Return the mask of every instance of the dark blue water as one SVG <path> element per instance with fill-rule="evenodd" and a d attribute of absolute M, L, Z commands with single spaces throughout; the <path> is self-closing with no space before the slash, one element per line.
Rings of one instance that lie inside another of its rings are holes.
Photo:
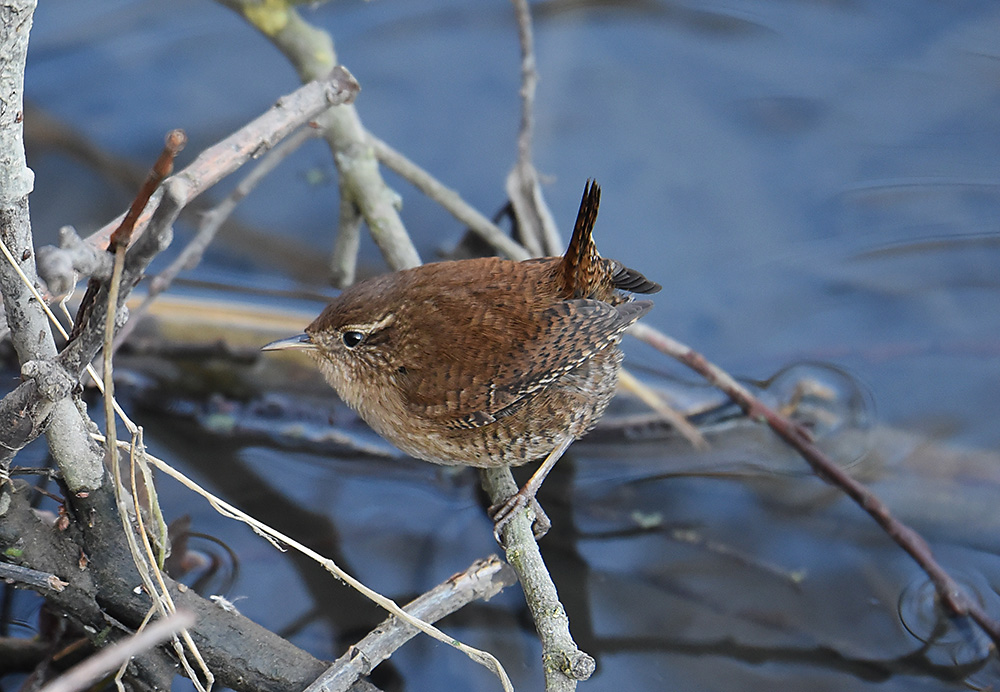
<path fill-rule="evenodd" d="M 845 369 L 870 393 L 877 421 L 915 436 L 898 458 L 929 441 L 986 452 L 970 469 L 931 463 L 880 477 L 898 510 L 940 541 L 935 547 L 997 600 L 997 476 L 991 455 L 1000 445 L 1000 233 L 1000 5 L 984 1 L 730 2 L 543 3 L 534 5 L 539 73 L 535 152 L 547 199 L 564 231 L 572 220 L 585 178 L 595 177 L 605 189 L 597 232 L 601 250 L 664 284 L 647 322 L 694 346 L 733 372 L 763 379 L 791 362 L 820 359 Z M 547 539 L 558 582 L 574 596 L 571 617 L 601 664 L 588 689 L 959 689 L 961 682 L 896 660 L 920 647 L 897 618 L 897 602 L 921 574 L 864 516 L 811 479 L 674 479 L 625 482 L 631 463 L 649 476 L 667 454 L 657 451 L 624 463 L 606 450 L 580 458 L 573 477 L 575 537 Z M 166 130 L 182 126 L 190 136 L 186 157 L 231 132 L 298 84 L 285 59 L 234 14 L 210 2 L 49 2 L 36 11 L 26 83 L 27 98 L 107 150 L 144 168 L 157 154 Z M 507 3 L 349 0 L 304 12 L 333 33 L 341 60 L 364 86 L 356 105 L 367 127 L 490 215 L 504 203 L 503 181 L 515 158 L 519 57 L 511 8 Z M 358 575 L 390 593 L 416 593 L 493 549 L 488 527 L 475 503 L 472 476 L 454 479 L 419 464 L 392 478 L 394 469 L 238 446 L 221 454 L 266 476 L 286 478 L 280 492 L 331 518 Z M 337 215 L 336 172 L 323 143 L 313 142 L 291 159 L 239 208 L 239 219 L 287 240 L 313 259 L 331 246 Z M 92 231 L 120 211 L 133 193 L 54 151 L 38 149 L 29 162 L 37 174 L 32 210 L 37 237 L 49 243 L 63 223 Z M 164 503 L 176 513 L 193 512 L 200 530 L 226 535 L 249 563 L 236 587 L 244 612 L 277 629 L 290 618 L 266 593 L 295 593 L 298 573 L 267 546 L 218 519 L 195 500 L 167 489 Z M 222 239 L 191 277 L 270 287 L 321 286 L 322 273 L 289 270 L 231 239 Z M 430 641 L 419 641 L 392 657 L 411 689 L 495 689 L 487 674 Z M 517 594 L 499 599 L 506 628 L 496 632 L 466 624 L 454 632 L 498 653 L 524 690 L 540 685 L 534 638 L 516 627 Z M 402 215 L 425 262 L 459 241 L 461 225 L 389 173 L 404 202 Z M 680 542 L 667 531 L 625 541 L 586 534 L 634 525 L 636 512 L 671 526 L 696 527 L 702 538 L 731 546 L 754 565 Z M 152 450 L 195 470 L 212 437 L 190 446 L 171 437 L 190 432 L 147 419 Z M 335 626 L 315 624 L 298 637 L 319 656 L 335 657 Z M 631 363 L 680 373 L 647 347 L 631 346 Z M 383 271 L 377 249 L 364 240 L 362 270 Z M 973 682 L 997 684 L 995 664 Z M 807 574 L 800 585 L 780 570 Z M 780 565 L 776 577 L 756 563 Z"/>

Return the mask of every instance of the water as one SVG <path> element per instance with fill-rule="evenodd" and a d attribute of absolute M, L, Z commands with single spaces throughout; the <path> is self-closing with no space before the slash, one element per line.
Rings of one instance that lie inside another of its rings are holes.
<path fill-rule="evenodd" d="M 554 216 L 568 230 L 587 176 L 605 188 L 597 235 L 602 250 L 665 285 L 647 322 L 694 346 L 731 371 L 764 380 L 792 362 L 826 361 L 846 371 L 870 394 L 876 425 L 908 432 L 886 441 L 870 481 L 997 610 L 996 476 L 1000 245 L 996 228 L 1000 213 L 1000 7 L 989 2 L 643 2 L 602 5 L 535 4 L 539 83 L 534 154 Z M 978 656 L 975 643 L 914 655 L 922 643 L 907 629 L 921 573 L 859 510 L 813 479 L 781 469 L 747 471 L 745 448 L 724 446 L 710 461 L 658 443 L 636 451 L 591 445 L 560 464 L 542 499 L 558 528 L 543 544 L 582 647 L 598 657 L 598 673 L 585 689 L 963 689 L 961 680 L 997 685 L 996 665 L 973 671 L 941 664 L 946 649 L 964 665 Z M 29 100 L 142 171 L 154 158 L 168 129 L 183 126 L 191 140 L 180 165 L 298 85 L 285 60 L 232 13 L 212 3 L 102 2 L 84 4 L 51 0 L 37 10 L 25 86 Z M 512 11 L 506 2 L 334 2 L 304 13 L 334 34 L 340 58 L 363 83 L 357 106 L 366 126 L 490 215 L 504 203 L 503 180 L 515 157 L 519 65 Z M 223 439 L 153 410 L 141 417 L 152 449 L 249 506 L 267 511 L 269 486 L 286 502 L 322 518 L 297 530 L 332 540 L 359 577 L 395 596 L 418 593 L 496 548 L 475 498 L 475 477 L 403 462 L 340 459 Z M 238 211 L 239 221 L 279 237 L 302 259 L 278 265 L 237 235 L 222 238 L 192 277 L 239 285 L 316 288 L 337 217 L 335 175 L 328 151 L 317 141 L 286 162 Z M 320 614 L 292 639 L 321 657 L 335 657 L 354 631 L 381 617 L 359 605 L 343 620 L 321 592 L 334 587 L 165 482 L 162 501 L 171 517 L 190 512 L 196 530 L 217 535 L 240 553 L 243 567 L 232 591 L 242 611 L 277 630 L 318 602 Z M 133 192 L 37 143 L 28 156 L 37 176 L 31 210 L 38 239 L 49 243 L 62 223 L 91 231 L 120 211 Z M 521 626 L 517 593 L 503 595 L 453 626 L 454 633 L 499 655 L 523 690 L 539 687 L 538 651 L 532 633 Z M 497 689 L 489 675 L 433 642 L 418 640 L 392 658 L 408 689 Z M 459 242 L 461 225 L 390 174 L 404 202 L 403 217 L 424 260 Z M 647 348 L 632 344 L 629 363 L 681 373 Z M 260 487 L 232 487 L 209 467 L 262 478 Z M 365 272 L 383 271 L 377 249 L 365 239 L 360 264 Z M 279 609 L 268 594 L 288 593 Z"/>

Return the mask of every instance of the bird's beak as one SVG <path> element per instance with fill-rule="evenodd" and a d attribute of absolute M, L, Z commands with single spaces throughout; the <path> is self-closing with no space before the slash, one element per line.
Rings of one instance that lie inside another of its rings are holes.
<path fill-rule="evenodd" d="M 308 334 L 303 333 L 298 335 L 270 343 L 262 347 L 262 351 L 271 351 L 295 349 L 300 350 L 306 350 L 315 349 L 316 346 Z"/>

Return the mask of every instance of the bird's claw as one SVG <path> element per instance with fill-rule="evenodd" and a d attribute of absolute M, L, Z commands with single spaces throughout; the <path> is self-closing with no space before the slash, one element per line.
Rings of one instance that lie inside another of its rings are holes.
<path fill-rule="evenodd" d="M 522 490 L 510 497 L 504 502 L 495 504 L 488 509 L 494 524 L 494 537 L 499 544 L 503 545 L 502 532 L 515 515 L 515 511 L 522 508 L 530 508 L 534 516 L 532 527 L 535 540 L 542 538 L 551 528 L 551 521 L 534 496 L 526 494 Z"/>

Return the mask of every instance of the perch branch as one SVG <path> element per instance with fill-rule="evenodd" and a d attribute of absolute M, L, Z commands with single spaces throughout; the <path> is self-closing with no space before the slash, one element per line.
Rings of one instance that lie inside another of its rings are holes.
<path fill-rule="evenodd" d="M 511 520 L 502 528 L 501 537 L 507 559 L 517 574 L 540 639 L 547 692 L 568 692 L 575 689 L 578 681 L 586 680 L 593 674 L 596 664 L 591 656 L 579 650 L 569 631 L 569 621 L 554 584 L 542 558 L 533 532 L 531 512 L 526 508 L 513 512 Z M 515 494 L 519 489 L 508 467 L 482 469 L 481 474 L 484 488 L 494 504 L 501 504 Z"/>

